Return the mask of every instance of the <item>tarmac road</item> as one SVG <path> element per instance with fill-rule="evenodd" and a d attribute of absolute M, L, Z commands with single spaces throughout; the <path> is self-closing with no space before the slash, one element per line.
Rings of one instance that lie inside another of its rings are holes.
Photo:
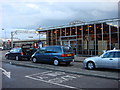
<path fill-rule="evenodd" d="M 4 54 L 7 52 L 3 50 L 1 58 L 2 57 L 0 61 L 2 61 L 3 67 L 3 68 L 12 73 L 12 78 L 10 79 L 8 79 L 4 74 L 2 78 L 3 80 L 2 84 L 3 88 L 63 88 L 78 88 L 76 89 L 85 88 L 117 88 L 118 90 L 120 82 L 119 78 L 119 74 L 118 70 L 109 69 L 105 69 L 89 70 L 84 69 L 83 64 L 80 62 L 75 62 L 68 66 L 64 65 L 56 66 L 48 64 L 38 63 L 33 63 L 30 61 L 23 61 L 7 60 L 4 58 Z M 50 76 L 50 73 L 54 73 L 58 75 L 56 76 L 53 75 L 54 77 L 43 75 L 43 73 L 49 74 Z M 41 76 L 42 75 L 44 76 Z"/>
<path fill-rule="evenodd" d="M 2 80 L 2 88 L 73 88 L 79 90 L 81 88 L 85 89 L 86 88 L 119 88 L 118 84 L 118 80 L 108 79 L 96 77 L 86 76 L 82 75 L 74 74 L 58 71 L 42 69 L 26 67 L 19 66 L 13 65 L 7 63 L 3 63 L 3 68 L 12 73 L 10 74 L 12 74 L 10 79 L 3 75 Z"/>

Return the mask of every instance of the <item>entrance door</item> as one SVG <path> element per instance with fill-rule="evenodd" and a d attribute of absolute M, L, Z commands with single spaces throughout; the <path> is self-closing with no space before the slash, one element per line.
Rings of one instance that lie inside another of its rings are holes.
<path fill-rule="evenodd" d="M 62 40 L 62 45 L 65 46 L 71 46 L 73 48 L 74 52 L 75 55 L 76 53 L 76 47 L 77 43 L 76 40 L 67 40 L 69 41 L 65 40 L 63 42 Z"/>
<path fill-rule="evenodd" d="M 70 42 L 70 46 L 73 48 L 74 52 L 75 56 L 76 55 L 76 51 L 77 43 L 75 39 L 74 41 L 72 40 L 68 41 Z"/>

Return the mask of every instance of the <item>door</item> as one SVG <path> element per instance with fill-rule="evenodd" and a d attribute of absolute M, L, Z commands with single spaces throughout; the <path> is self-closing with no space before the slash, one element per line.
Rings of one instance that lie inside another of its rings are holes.
<path fill-rule="evenodd" d="M 13 48 L 15 49 L 11 49 L 9 55 L 10 60 L 11 59 L 15 59 L 15 57 L 20 55 L 20 53 L 21 49 L 19 48 Z"/>
<path fill-rule="evenodd" d="M 42 62 L 44 62 L 44 59 L 47 57 L 44 57 L 45 51 L 46 50 L 40 50 L 36 52 L 35 56 L 37 60 L 37 61 Z"/>
<path fill-rule="evenodd" d="M 118 58 L 115 57 L 115 53 L 117 52 L 108 52 L 106 53 L 102 56 L 98 62 L 100 63 L 97 63 L 101 66 L 99 67 L 110 68 L 117 68 L 118 62 Z"/>
<path fill-rule="evenodd" d="M 72 41 L 74 40 L 70 41 L 70 46 L 71 46 L 73 50 L 75 55 L 76 55 L 76 47 L 77 49 L 76 44 L 77 44 L 76 40 Z"/>

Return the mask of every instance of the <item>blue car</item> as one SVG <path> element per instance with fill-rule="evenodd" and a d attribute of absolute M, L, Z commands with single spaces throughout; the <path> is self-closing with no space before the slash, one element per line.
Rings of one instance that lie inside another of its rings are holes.
<path fill-rule="evenodd" d="M 52 63 L 57 66 L 58 65 L 62 63 L 64 63 L 68 65 L 73 61 L 74 61 L 74 56 L 72 48 L 67 46 L 46 46 L 48 47 L 44 47 L 40 49 L 32 55 L 32 58 L 31 58 L 34 63 L 39 62 Z"/>
<path fill-rule="evenodd" d="M 22 59 L 26 60 L 30 60 L 31 57 L 33 53 L 37 51 L 37 49 L 36 48 L 24 47 L 20 48 L 22 47 L 18 48 L 14 48 L 9 51 L 5 54 L 5 58 L 8 59 L 14 59 L 18 61 L 19 60 L 24 60 Z"/>

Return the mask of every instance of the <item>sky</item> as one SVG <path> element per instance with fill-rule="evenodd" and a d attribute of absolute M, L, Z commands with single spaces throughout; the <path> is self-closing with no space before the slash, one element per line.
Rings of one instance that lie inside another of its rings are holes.
<path fill-rule="evenodd" d="M 5 37 L 10 38 L 10 35 L 11 31 L 15 31 L 16 29 L 35 30 L 40 27 L 42 28 L 59 26 L 63 25 L 67 25 L 71 22 L 77 20 L 79 20 L 85 22 L 100 20 L 105 19 L 117 18 L 118 16 L 118 2 L 119 0 L 79 0 L 0 0 L 0 25 L 1 29 L 0 34 L 1 35 L 0 37 Z M 16 36 L 17 38 L 19 36 L 17 34 Z M 4 27 L 4 31 L 2 30 Z M 21 37 L 19 37 L 19 38 L 23 38 Z"/>

